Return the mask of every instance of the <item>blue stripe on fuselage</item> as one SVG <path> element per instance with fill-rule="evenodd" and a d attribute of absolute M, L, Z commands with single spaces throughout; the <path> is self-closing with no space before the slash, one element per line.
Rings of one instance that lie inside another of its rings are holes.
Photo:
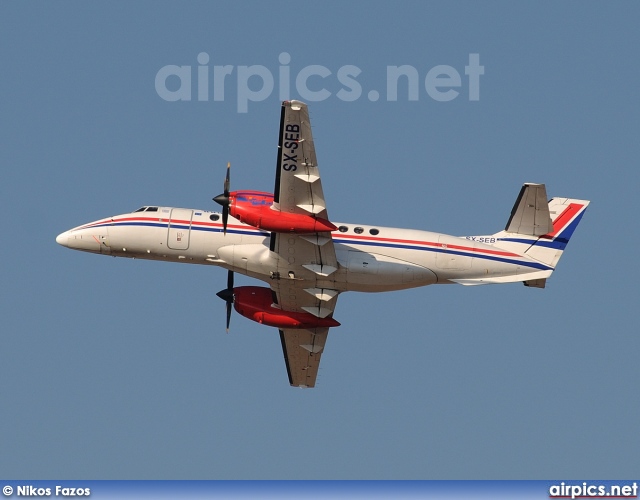
<path fill-rule="evenodd" d="M 415 245 L 389 243 L 374 241 L 359 240 L 355 241 L 347 239 L 337 238 L 333 238 L 334 243 L 339 243 L 353 245 L 372 246 L 386 248 L 393 248 L 435 252 L 472 257 L 518 265 L 543 270 L 552 270 L 553 268 L 537 262 L 523 261 L 483 254 L 475 253 L 432 247 L 426 247 Z M 136 226 L 169 228 L 168 223 L 142 222 L 123 222 L 113 221 L 93 226 L 91 228 L 109 226 Z M 204 227 L 196 225 L 186 225 L 180 224 L 170 226 L 171 228 L 184 229 L 221 233 L 223 232 L 222 227 Z M 258 230 L 246 230 L 228 229 L 227 233 L 240 235 L 259 236 L 268 237 L 269 233 Z M 519 241 L 526 242 L 526 240 L 520 240 L 504 239 L 507 241 Z"/>
<path fill-rule="evenodd" d="M 520 265 L 542 270 L 551 270 L 554 268 L 536 262 L 522 261 L 489 255 L 432 247 L 426 247 L 411 245 L 396 244 L 358 240 L 358 241 L 339 239 L 333 239 L 334 243 L 344 243 L 371 246 L 376 246 L 388 248 L 395 248 L 415 250 L 451 254 L 485 259 L 494 261 Z"/>

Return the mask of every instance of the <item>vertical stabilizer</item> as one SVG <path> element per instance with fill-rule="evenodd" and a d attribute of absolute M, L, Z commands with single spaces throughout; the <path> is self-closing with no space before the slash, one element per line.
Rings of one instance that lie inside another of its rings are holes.
<path fill-rule="evenodd" d="M 547 200 L 546 188 L 544 184 L 537 184 L 527 183 L 522 186 L 521 190 L 512 210 L 511 215 L 505 229 L 506 232 L 533 236 L 540 236 L 550 232 L 553 229 L 549 206 Z"/>
<path fill-rule="evenodd" d="M 551 267 L 555 268 L 573 233 L 580 221 L 590 201 L 567 198 L 554 198 L 543 204 L 540 197 L 547 194 L 544 185 L 524 184 L 505 230 L 493 235 L 496 239 L 495 245 L 506 250 L 529 257 Z M 529 286 L 540 286 L 535 283 L 530 283 Z M 547 230 L 541 232 L 543 228 Z"/>
<path fill-rule="evenodd" d="M 524 252 L 524 254 L 550 266 L 555 267 L 567 245 L 573 233 L 580 221 L 590 201 L 565 198 L 555 198 L 549 201 L 549 210 L 553 217 L 553 227 L 551 231 L 541 236 Z"/>

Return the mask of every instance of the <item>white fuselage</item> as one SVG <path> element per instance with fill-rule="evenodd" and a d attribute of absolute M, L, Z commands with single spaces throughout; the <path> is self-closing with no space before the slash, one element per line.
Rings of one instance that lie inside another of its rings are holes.
<path fill-rule="evenodd" d="M 458 280 L 526 275 L 550 268 L 530 258 L 504 250 L 495 246 L 464 238 L 424 231 L 350 224 L 334 223 L 340 228 L 332 236 L 340 268 L 327 279 L 325 287 L 343 291 L 378 292 L 403 289 Z M 268 282 L 273 278 L 273 271 L 278 268 L 275 263 L 273 253 L 269 251 L 270 233 L 242 223 L 230 217 L 226 236 L 223 231 L 219 213 L 201 210 L 161 207 L 153 211 L 140 211 L 111 217 L 80 226 L 60 234 L 57 238 L 57 243 L 70 248 L 113 256 L 219 266 Z M 295 259 L 295 253 L 289 259 Z"/>

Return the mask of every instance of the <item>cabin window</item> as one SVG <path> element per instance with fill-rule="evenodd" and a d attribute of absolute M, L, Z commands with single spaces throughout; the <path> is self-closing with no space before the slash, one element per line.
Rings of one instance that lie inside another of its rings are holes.
<path fill-rule="evenodd" d="M 377 235 L 379 234 L 379 230 L 374 228 L 373 228 L 369 230 L 369 233 L 372 235 Z"/>
<path fill-rule="evenodd" d="M 353 229 L 356 234 L 360 234 L 364 232 L 364 229 L 361 227 L 357 227 Z"/>
<path fill-rule="evenodd" d="M 348 227 L 343 225 L 344 226 L 339 226 L 338 230 L 343 233 L 348 231 L 349 228 Z"/>
<path fill-rule="evenodd" d="M 218 221 L 220 218 L 220 216 L 216 214 L 213 214 L 209 216 L 210 220 L 214 221 Z"/>

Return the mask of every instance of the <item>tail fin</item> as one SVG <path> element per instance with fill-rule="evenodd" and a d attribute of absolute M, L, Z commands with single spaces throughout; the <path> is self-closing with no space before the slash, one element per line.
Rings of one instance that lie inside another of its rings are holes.
<path fill-rule="evenodd" d="M 546 197 L 546 190 L 544 184 L 525 184 L 522 189 L 514 207 L 510 218 L 504 231 L 495 234 L 496 240 L 495 245 L 507 250 L 527 256 L 551 267 L 555 268 L 567 245 L 575 229 L 579 223 L 590 201 L 567 198 L 553 198 L 547 203 L 543 202 Z"/>
<path fill-rule="evenodd" d="M 549 208 L 550 212 L 553 217 L 553 228 L 550 232 L 539 237 L 533 245 L 525 251 L 525 255 L 535 259 L 555 268 L 572 235 L 579 223 L 589 203 L 587 200 L 582 200 L 566 198 L 554 198 L 549 201 Z"/>

